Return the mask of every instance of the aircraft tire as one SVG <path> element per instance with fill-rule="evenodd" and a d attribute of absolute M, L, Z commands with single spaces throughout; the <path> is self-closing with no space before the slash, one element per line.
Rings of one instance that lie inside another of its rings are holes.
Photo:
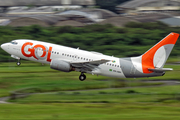
<path fill-rule="evenodd" d="M 16 63 L 18 67 L 19 66 L 22 64 L 19 62 Z"/>
<path fill-rule="evenodd" d="M 86 79 L 86 75 L 82 74 L 79 76 L 79 80 L 82 81 L 84 81 Z"/>

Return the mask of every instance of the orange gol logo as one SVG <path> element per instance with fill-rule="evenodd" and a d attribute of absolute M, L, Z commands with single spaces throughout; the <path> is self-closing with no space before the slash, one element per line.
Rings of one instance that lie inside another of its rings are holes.
<path fill-rule="evenodd" d="M 39 44 L 34 46 L 35 47 L 31 47 L 33 46 L 33 43 L 29 42 L 27 42 L 24 44 L 23 45 L 21 49 L 22 54 L 26 57 L 33 57 L 38 60 L 45 60 L 46 58 L 46 61 L 51 62 L 50 56 L 51 56 L 52 47 L 49 47 L 49 49 L 45 46 Z M 38 55 L 38 48 L 42 49 L 43 53 L 42 55 Z M 29 47 L 28 48 L 27 52 L 25 52 L 25 47 Z M 30 53 L 27 53 L 28 52 Z"/>

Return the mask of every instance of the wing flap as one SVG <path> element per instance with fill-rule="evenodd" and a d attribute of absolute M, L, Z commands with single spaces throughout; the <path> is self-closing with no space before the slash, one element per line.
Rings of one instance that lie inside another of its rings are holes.
<path fill-rule="evenodd" d="M 109 60 L 102 59 L 100 60 L 93 61 L 79 62 L 73 62 L 70 64 L 90 64 L 97 65 L 105 63 L 111 61 Z"/>
<path fill-rule="evenodd" d="M 80 62 L 72 62 L 71 64 L 73 67 L 87 69 L 90 71 L 94 70 L 92 69 L 98 68 L 99 69 L 98 65 L 99 67 L 99 65 L 110 61 L 110 60 L 101 59 L 101 60 L 92 61 Z"/>

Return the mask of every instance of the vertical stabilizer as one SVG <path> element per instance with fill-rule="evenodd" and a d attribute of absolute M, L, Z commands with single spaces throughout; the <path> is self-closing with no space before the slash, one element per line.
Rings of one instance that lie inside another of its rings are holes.
<path fill-rule="evenodd" d="M 171 52 L 179 36 L 179 34 L 175 33 L 171 33 L 162 40 L 158 43 L 145 53 L 142 56 L 142 67 L 143 73 L 151 73 L 152 71 L 147 70 L 150 69 L 159 68 L 163 68 L 163 67 Z"/>

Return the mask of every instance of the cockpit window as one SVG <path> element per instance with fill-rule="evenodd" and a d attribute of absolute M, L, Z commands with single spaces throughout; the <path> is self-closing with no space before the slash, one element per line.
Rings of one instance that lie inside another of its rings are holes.
<path fill-rule="evenodd" d="M 11 44 L 17 45 L 18 43 L 15 41 L 11 41 Z"/>

